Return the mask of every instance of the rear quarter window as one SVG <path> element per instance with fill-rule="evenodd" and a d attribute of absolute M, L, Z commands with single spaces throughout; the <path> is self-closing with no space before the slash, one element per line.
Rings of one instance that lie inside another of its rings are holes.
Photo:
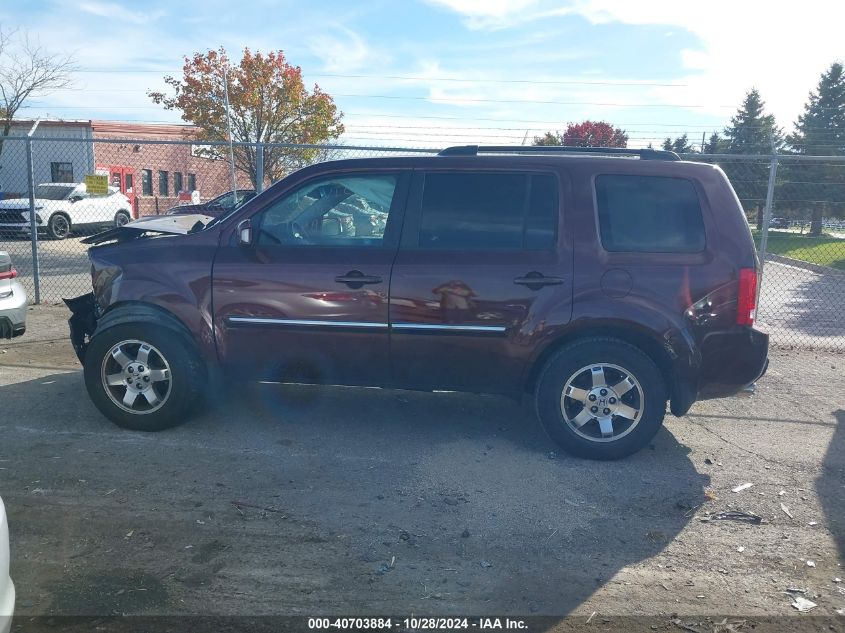
<path fill-rule="evenodd" d="M 595 178 L 596 201 L 601 239 L 604 250 L 614 252 L 699 253 L 705 249 L 706 241 L 700 201 L 694 183 L 688 179 L 669 177 L 629 175 L 600 175 Z"/>

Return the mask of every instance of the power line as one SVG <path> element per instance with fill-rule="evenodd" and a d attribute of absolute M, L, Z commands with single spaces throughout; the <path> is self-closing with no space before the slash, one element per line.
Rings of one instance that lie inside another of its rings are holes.
<path fill-rule="evenodd" d="M 464 83 L 532 84 L 541 85 L 594 85 L 617 86 L 670 87 L 688 87 L 688 84 L 647 81 L 620 81 L 558 80 L 526 79 L 493 79 L 485 78 L 471 79 L 467 78 L 393 75 L 348 74 L 328 73 L 315 73 L 303 72 L 303 76 L 322 78 L 380 79 L 408 81 L 434 81 Z M 184 69 L 111 69 L 83 68 L 74 70 L 78 73 L 179 73 Z"/>
<path fill-rule="evenodd" d="M 365 94 L 337 93 L 332 97 L 375 99 L 424 101 L 439 103 L 465 103 L 523 104 L 558 105 L 578 105 L 601 106 L 632 108 L 636 107 L 649 108 L 701 108 L 712 107 L 699 104 L 656 104 L 605 102 L 536 100 L 491 99 L 456 97 L 436 97 Z M 153 109 L 152 106 L 89 106 L 89 108 L 104 109 Z M 41 107 L 52 107 L 52 109 L 80 109 L 80 106 L 37 106 Z M 734 106 L 719 105 L 713 107 L 733 109 Z"/>

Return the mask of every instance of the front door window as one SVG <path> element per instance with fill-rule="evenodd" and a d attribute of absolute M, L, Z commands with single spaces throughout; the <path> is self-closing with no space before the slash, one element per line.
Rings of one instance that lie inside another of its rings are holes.
<path fill-rule="evenodd" d="M 257 245 L 265 246 L 273 244 L 359 247 L 383 245 L 397 180 L 396 175 L 368 175 L 339 177 L 309 183 L 283 199 L 263 213 L 258 226 Z"/>

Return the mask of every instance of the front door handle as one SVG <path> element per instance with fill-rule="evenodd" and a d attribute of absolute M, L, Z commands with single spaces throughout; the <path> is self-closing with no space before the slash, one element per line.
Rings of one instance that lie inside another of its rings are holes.
<path fill-rule="evenodd" d="M 532 290 L 539 290 L 545 286 L 556 285 L 560 285 L 564 283 L 563 279 L 559 277 L 545 276 L 541 273 L 536 271 L 532 271 L 522 277 L 518 277 L 514 279 L 514 283 L 518 285 L 523 285 Z"/>
<path fill-rule="evenodd" d="M 335 281 L 346 285 L 353 289 L 358 289 L 369 284 L 377 284 L 382 282 L 382 278 L 379 276 L 373 276 L 365 275 L 361 271 L 353 270 L 343 275 L 335 277 Z"/>

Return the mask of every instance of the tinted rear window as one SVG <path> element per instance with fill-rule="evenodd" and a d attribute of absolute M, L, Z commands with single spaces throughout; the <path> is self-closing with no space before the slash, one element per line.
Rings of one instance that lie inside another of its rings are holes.
<path fill-rule="evenodd" d="M 463 250 L 504 249 L 544 250 L 553 248 L 556 240 L 559 204 L 557 179 L 552 175 L 508 173 L 459 173 L 426 173 L 421 213 L 419 244 L 422 248 Z"/>
<path fill-rule="evenodd" d="M 602 244 L 606 251 L 675 253 L 690 253 L 703 251 L 705 247 L 705 234 L 700 203 L 693 183 L 685 179 L 666 177 L 621 175 L 602 175 L 596 177 L 595 183 Z"/>

